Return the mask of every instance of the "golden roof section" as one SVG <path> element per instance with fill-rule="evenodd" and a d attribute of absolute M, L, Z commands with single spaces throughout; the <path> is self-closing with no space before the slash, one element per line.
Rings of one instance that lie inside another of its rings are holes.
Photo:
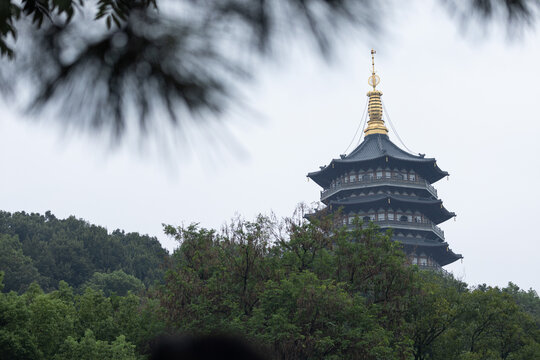
<path fill-rule="evenodd" d="M 364 131 L 365 135 L 378 134 L 388 135 L 388 130 L 386 127 L 382 118 L 383 109 L 381 100 L 382 92 L 376 89 L 376 87 L 380 81 L 380 77 L 376 75 L 374 63 L 374 56 L 376 52 L 375 50 L 371 50 L 372 60 L 372 75 L 368 79 L 368 84 L 373 87 L 373 90 L 368 92 L 367 95 L 369 97 L 368 108 L 369 120 L 367 123 L 367 127 Z"/>

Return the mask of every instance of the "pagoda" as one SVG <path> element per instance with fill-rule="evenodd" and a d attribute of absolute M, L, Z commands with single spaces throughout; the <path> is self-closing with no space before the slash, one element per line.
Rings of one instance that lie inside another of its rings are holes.
<path fill-rule="evenodd" d="M 392 240 L 400 242 L 411 263 L 423 268 L 440 268 L 463 257 L 453 252 L 445 240 L 444 232 L 437 226 L 456 215 L 445 208 L 432 184 L 447 176 L 448 172 L 440 170 L 434 158 L 427 158 L 422 154 L 416 155 L 403 150 L 391 141 L 383 119 L 382 92 L 375 87 L 381 82 L 375 71 L 374 60 L 375 51 L 372 49 L 372 74 L 367 82 L 373 89 L 367 93 L 368 99 L 368 120 L 363 141 L 351 152 L 331 161 L 329 165 L 321 167 L 319 171 L 312 172 L 306 175 L 323 188 L 321 192 L 321 201 L 331 213 L 339 210 L 338 221 L 345 226 L 353 226 L 354 218 L 358 217 L 365 223 L 372 222 L 379 226 L 381 230 L 393 229 Z"/>

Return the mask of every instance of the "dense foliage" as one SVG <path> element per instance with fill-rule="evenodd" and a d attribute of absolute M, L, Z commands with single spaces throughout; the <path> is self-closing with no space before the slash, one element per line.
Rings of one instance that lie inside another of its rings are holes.
<path fill-rule="evenodd" d="M 102 292 L 87 288 L 84 293 L 78 294 L 62 280 L 59 285 L 59 289 L 45 294 L 36 283 L 32 284 L 23 295 L 18 295 L 14 292 L 0 294 L 0 359 L 54 359 L 58 360 L 79 359 L 91 360 L 98 359 L 112 360 L 141 358 L 140 353 L 147 351 L 148 340 L 163 330 L 163 326 L 157 315 L 154 302 L 146 298 L 141 298 L 131 293 L 123 297 L 114 296 L 106 297 Z"/>
<path fill-rule="evenodd" d="M 156 238 L 117 230 L 110 233 L 104 228 L 73 217 L 58 219 L 49 212 L 43 215 L 22 212 L 12 213 L 0 211 L 0 271 L 5 271 L 4 290 L 23 291 L 34 281 L 47 291 L 57 288 L 59 281 L 63 280 L 78 289 L 88 281 L 93 285 L 124 281 L 131 291 L 141 287 L 136 283 L 141 281 L 147 286 L 162 279 L 163 275 L 162 265 L 168 254 Z M 116 276 L 116 279 L 105 279 L 97 273 L 107 274 L 115 271 L 121 271 L 107 277 Z M 132 278 L 126 276 L 131 274 Z"/>
<path fill-rule="evenodd" d="M 350 231 L 332 228 L 332 219 L 323 218 L 306 221 L 301 215 L 284 221 L 261 216 L 254 221 L 235 220 L 219 231 L 205 229 L 195 225 L 184 227 L 165 226 L 165 232 L 179 241 L 179 246 L 167 262 L 162 282 L 146 288 L 141 280 L 146 274 L 129 275 L 120 265 L 95 273 L 74 289 L 62 280 L 54 291 L 43 292 L 36 282 L 20 294 L 4 290 L 0 295 L 0 357 L 14 359 L 142 359 L 147 357 L 154 338 L 163 333 L 188 334 L 234 333 L 248 340 L 272 359 L 452 359 L 468 360 L 491 359 L 540 359 L 540 299 L 534 290 L 525 291 L 511 283 L 504 289 L 482 285 L 472 288 L 448 274 L 424 271 L 408 264 L 400 246 L 372 225 Z M 0 235 L 12 254 L 3 257 L 0 266 L 18 266 L 29 280 L 38 273 L 40 260 L 29 256 L 14 233 Z M 16 274 L 7 272 L 0 283 L 7 285 Z M 36 215 L 23 215 L 27 219 L 46 218 Z M 75 219 L 49 221 L 77 223 Z"/>
<path fill-rule="evenodd" d="M 409 265 L 398 244 L 372 226 L 363 229 L 359 226 L 353 231 L 333 229 L 331 219 L 291 220 L 279 224 L 261 216 L 256 222 L 236 221 L 220 233 L 192 226 L 185 228 L 166 227 L 166 231 L 180 242 L 180 246 L 173 255 L 174 267 L 167 272 L 165 284 L 158 292 L 169 326 L 183 331 L 209 333 L 217 331 L 234 332 L 247 337 L 280 359 L 524 359 L 540 358 L 539 297 L 533 290 L 526 292 L 511 284 L 503 289 L 481 286 L 471 289 L 448 274 L 421 271 Z"/>

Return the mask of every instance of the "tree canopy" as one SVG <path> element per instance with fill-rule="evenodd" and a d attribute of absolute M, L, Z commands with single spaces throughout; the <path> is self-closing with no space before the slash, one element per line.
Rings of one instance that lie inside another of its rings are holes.
<path fill-rule="evenodd" d="M 221 232 L 211 231 L 194 225 L 187 227 L 166 227 L 166 232 L 177 239 L 180 245 L 173 255 L 172 264 L 156 294 L 166 315 L 169 326 L 187 333 L 206 334 L 221 332 L 238 334 L 249 339 L 277 359 L 530 359 L 540 355 L 540 337 L 536 307 L 540 301 L 535 291 L 522 291 L 513 284 L 503 289 L 484 285 L 473 288 L 443 272 L 421 271 L 409 264 L 399 244 L 390 240 L 390 234 L 381 233 L 374 225 L 363 227 L 359 220 L 354 231 L 333 228 L 331 219 L 312 219 L 309 223 L 299 218 L 278 222 L 270 218 L 260 217 L 253 222 L 239 221 L 232 223 Z"/>
<path fill-rule="evenodd" d="M 76 287 L 80 287 L 85 284 L 99 288 L 106 292 L 117 291 L 124 293 L 126 289 L 134 289 L 140 287 L 141 280 L 146 286 L 162 279 L 163 273 L 162 265 L 168 254 L 155 237 L 116 230 L 109 234 L 107 230 L 100 226 L 92 225 L 85 221 L 72 216 L 66 219 L 59 219 L 49 212 L 44 215 L 21 212 L 12 213 L 0 211 L 0 271 L 6 272 L 5 290 L 24 291 L 32 282 L 36 282 L 47 291 L 57 288 L 59 282 L 63 280 Z"/>
<path fill-rule="evenodd" d="M 82 285 L 74 287 L 62 280 L 44 291 L 39 284 L 40 278 L 28 285 L 12 285 L 19 273 L 24 279 L 40 270 L 43 263 L 62 264 L 67 276 L 72 277 L 68 258 L 43 260 L 36 254 L 29 256 L 17 237 L 42 239 L 34 244 L 52 242 L 59 230 L 64 230 L 66 240 L 93 226 L 73 218 L 58 220 L 51 214 L 4 214 L 0 219 L 1 259 L 8 259 L 0 272 L 0 355 L 12 359 L 148 359 L 159 344 L 157 338 L 168 334 L 178 336 L 176 349 L 186 348 L 185 343 L 197 338 L 223 334 L 243 339 L 269 359 L 308 359 L 523 360 L 540 358 L 540 299 L 534 290 L 523 290 L 513 283 L 504 288 L 481 285 L 472 287 L 444 272 L 424 271 L 409 263 L 399 243 L 391 241 L 391 233 L 383 233 L 373 224 L 363 224 L 358 218 L 354 229 L 336 228 L 331 217 L 311 217 L 308 223 L 300 210 L 294 217 L 282 220 L 261 215 L 252 221 L 235 219 L 219 231 L 203 228 L 195 224 L 188 226 L 164 226 L 165 233 L 178 241 L 178 247 L 171 256 L 163 259 L 164 271 L 159 273 L 161 280 L 144 286 L 137 274 L 128 274 L 122 255 L 108 261 L 114 271 L 93 273 Z M 107 258 L 107 253 L 75 252 L 67 254 L 88 257 L 88 261 L 73 256 L 73 264 L 96 264 L 94 256 Z M 102 236 L 98 226 L 77 249 L 84 249 L 93 238 Z M 114 231 L 109 242 L 116 236 L 126 240 L 124 232 Z M 139 255 L 153 260 L 155 254 L 147 251 Z M 43 258 L 50 256 L 48 250 L 41 253 Z M 226 346 L 218 341 L 215 346 Z"/>

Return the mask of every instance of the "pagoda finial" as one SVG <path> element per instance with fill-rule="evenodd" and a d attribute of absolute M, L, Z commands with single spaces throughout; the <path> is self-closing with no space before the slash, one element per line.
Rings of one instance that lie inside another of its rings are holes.
<path fill-rule="evenodd" d="M 366 136 L 373 134 L 382 134 L 387 135 L 388 131 L 382 119 L 382 115 L 383 109 L 381 100 L 382 92 L 376 89 L 376 87 L 380 82 L 380 77 L 376 75 L 374 63 L 374 56 L 376 53 L 376 51 L 372 49 L 371 51 L 372 59 L 372 74 L 368 80 L 368 84 L 373 87 L 373 90 L 368 92 L 367 95 L 369 97 L 368 110 L 369 117 L 368 126 L 364 132 Z"/>
<path fill-rule="evenodd" d="M 372 76 L 369 77 L 368 82 L 373 88 L 374 91 L 376 89 L 376 85 L 378 85 L 380 81 L 380 78 L 377 74 L 376 76 L 374 61 L 374 56 L 376 53 L 377 52 L 373 49 L 371 50 L 372 60 Z"/>

